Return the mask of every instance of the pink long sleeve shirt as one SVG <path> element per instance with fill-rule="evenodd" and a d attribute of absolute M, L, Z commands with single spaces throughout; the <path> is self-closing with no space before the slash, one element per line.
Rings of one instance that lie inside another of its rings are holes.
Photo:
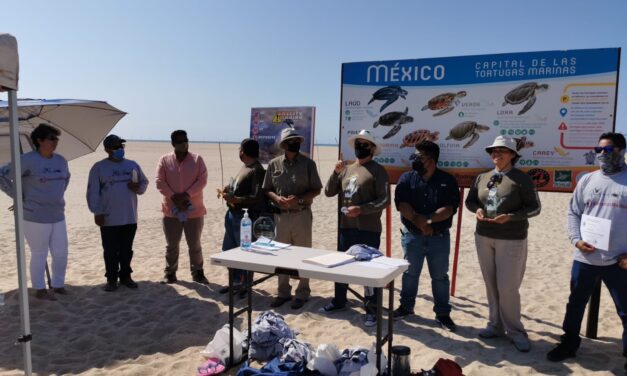
<path fill-rule="evenodd" d="M 188 218 L 196 218 L 206 215 L 206 210 L 203 200 L 203 190 L 207 183 L 207 171 L 206 166 L 201 156 L 197 154 L 189 152 L 182 162 L 178 161 L 174 152 L 163 155 L 160 159 L 157 169 L 156 185 L 159 192 L 163 195 L 162 210 L 165 217 L 175 217 L 172 211 L 174 204 L 170 197 L 176 193 L 181 193 L 185 192 L 189 194 L 192 207 L 192 210 L 188 211 Z"/>

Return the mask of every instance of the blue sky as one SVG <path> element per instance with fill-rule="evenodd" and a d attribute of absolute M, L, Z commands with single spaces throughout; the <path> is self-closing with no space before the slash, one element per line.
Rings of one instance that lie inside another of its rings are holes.
<path fill-rule="evenodd" d="M 1 1 L 0 32 L 12 33 L 18 39 L 21 64 L 19 97 L 24 98 L 68 98 L 104 100 L 128 113 L 114 132 L 130 139 L 168 139 L 172 129 L 186 128 L 192 141 L 238 141 L 249 135 L 250 107 L 297 106 L 315 106 L 317 110 L 316 140 L 321 143 L 334 143 L 339 134 L 341 62 L 407 59 L 516 52 L 613 47 L 625 47 L 627 39 L 627 1 L 529 0 L 522 2 L 476 0 L 470 1 L 349 1 L 331 0 L 309 1 L 63 1 Z M 623 61 L 620 78 L 617 118 L 617 130 L 627 133 L 627 70 Z"/>

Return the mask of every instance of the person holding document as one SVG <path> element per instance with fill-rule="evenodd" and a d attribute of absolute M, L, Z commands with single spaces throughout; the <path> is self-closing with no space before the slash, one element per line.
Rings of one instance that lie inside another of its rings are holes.
<path fill-rule="evenodd" d="M 489 318 L 487 326 L 479 332 L 479 337 L 487 339 L 501 336 L 507 334 L 517 350 L 527 353 L 530 349 L 530 343 L 521 320 L 521 307 L 519 290 L 525 273 L 527 254 L 527 246 L 528 218 L 538 215 L 541 209 L 540 202 L 536 189 L 530 176 L 514 167 L 520 156 L 517 150 L 517 143 L 513 138 L 497 136 L 492 145 L 485 148 L 495 166 L 494 170 L 478 175 L 474 183 L 470 188 L 465 204 L 469 210 L 476 213 L 477 220 L 475 238 L 478 258 L 485 285 L 489 309 Z"/>
<path fill-rule="evenodd" d="M 356 162 L 346 166 L 345 162 L 341 160 L 337 162 L 325 188 L 325 196 L 330 197 L 340 194 L 342 201 L 340 222 L 338 251 L 345 252 L 352 246 L 356 244 L 365 244 L 374 248 L 379 249 L 382 227 L 380 218 L 383 210 L 389 205 L 388 176 L 383 166 L 373 160 L 374 156 L 379 154 L 381 150 L 375 139 L 368 130 L 362 130 L 348 140 L 349 145 L 355 150 Z M 335 294 L 334 299 L 319 310 L 322 313 L 328 314 L 346 309 L 348 284 L 335 283 Z M 374 310 L 370 308 L 376 306 L 373 288 L 365 288 L 366 309 L 365 326 L 376 326 L 376 316 Z"/>
<path fill-rule="evenodd" d="M 597 280 L 601 279 L 607 287 L 612 297 L 623 326 L 622 342 L 623 346 L 623 355 L 627 358 L 627 233 L 624 228 L 627 221 L 627 168 L 625 162 L 626 139 L 622 134 L 610 132 L 601 135 L 598 144 L 594 149 L 600 169 L 582 177 L 575 188 L 568 212 L 568 232 L 569 238 L 575 249 L 570 282 L 571 290 L 562 327 L 564 331 L 559 344 L 546 355 L 549 361 L 561 361 L 575 356 L 581 342 L 580 329 L 586 305 L 592 293 Z"/>

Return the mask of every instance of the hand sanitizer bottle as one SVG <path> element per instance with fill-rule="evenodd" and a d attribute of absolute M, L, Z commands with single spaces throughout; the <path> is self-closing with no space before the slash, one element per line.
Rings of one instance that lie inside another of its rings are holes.
<path fill-rule="evenodd" d="M 252 232 L 252 222 L 248 215 L 247 209 L 243 209 L 244 211 L 244 215 L 241 221 L 240 226 L 240 248 L 244 250 L 248 250 L 251 248 Z"/>

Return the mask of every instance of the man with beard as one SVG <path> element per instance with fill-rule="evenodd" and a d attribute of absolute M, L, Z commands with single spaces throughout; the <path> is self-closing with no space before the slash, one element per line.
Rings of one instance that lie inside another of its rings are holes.
<path fill-rule="evenodd" d="M 412 169 L 401 176 L 395 190 L 395 204 L 401 215 L 401 221 L 404 226 L 401 240 L 405 259 L 410 263 L 409 268 L 403 273 L 400 306 L 394 313 L 395 320 L 413 314 L 421 270 L 426 259 L 432 281 L 432 287 L 436 320 L 439 325 L 450 331 L 456 331 L 456 326 L 450 316 L 451 308 L 449 290 L 450 284 L 448 274 L 450 243 L 449 230 L 452 224 L 452 219 L 459 204 L 459 191 L 457 183 L 453 176 L 437 168 L 439 153 L 438 145 L 430 141 L 424 141 L 416 145 L 416 151 L 411 157 Z"/>
<path fill-rule="evenodd" d="M 580 333 L 581 324 L 587 303 L 598 280 L 602 280 L 607 287 L 614 302 L 623 327 L 622 339 L 623 349 L 623 356 L 627 357 L 627 233 L 624 228 L 627 221 L 627 168 L 625 162 L 626 139 L 622 134 L 610 132 L 601 135 L 598 144 L 594 149 L 600 169 L 582 177 L 575 188 L 568 211 L 568 233 L 571 243 L 576 247 L 571 273 L 570 294 L 562 327 L 564 331 L 559 344 L 547 354 L 548 360 L 558 362 L 575 356 L 581 342 Z M 598 247 L 592 244 L 590 239 L 585 240 L 582 231 L 586 221 L 594 221 L 601 219 L 610 222 L 608 246 Z"/>
<path fill-rule="evenodd" d="M 335 168 L 328 181 L 325 188 L 325 196 L 330 197 L 341 194 L 342 202 L 340 222 L 338 251 L 345 252 L 352 246 L 356 244 L 364 244 L 377 249 L 380 247 L 380 239 L 382 230 L 381 219 L 382 211 L 389 205 L 388 182 L 388 176 L 383 166 L 373 160 L 373 156 L 380 154 L 380 147 L 368 130 L 362 130 L 348 140 L 349 145 L 355 150 L 356 162 L 346 166 L 345 162 L 341 160 L 336 163 Z M 347 302 L 348 284 L 335 283 L 335 295 L 332 301 L 318 311 L 327 314 L 344 310 Z M 368 327 L 376 325 L 376 316 L 372 307 L 376 307 L 376 303 L 373 289 L 366 287 L 365 297 L 366 301 L 366 315 L 364 325 Z"/>
<path fill-rule="evenodd" d="M 259 145 L 257 141 L 248 137 L 240 143 L 239 158 L 244 164 L 231 184 L 221 189 L 219 193 L 227 203 L 228 210 L 225 216 L 225 232 L 221 250 L 226 251 L 240 246 L 240 223 L 243 217 L 244 209 L 248 209 L 249 218 L 254 222 L 265 209 L 266 198 L 261 186 L 265 175 L 265 170 L 258 160 L 259 154 Z M 245 296 L 247 278 L 247 274 L 245 270 L 235 269 L 233 275 L 235 292 L 241 297 Z M 227 293 L 230 287 L 226 286 L 219 290 L 220 293 Z"/>
<path fill-rule="evenodd" d="M 275 214 L 276 234 L 276 241 L 304 247 L 312 247 L 312 218 L 311 205 L 314 198 L 320 194 L 322 188 L 322 184 L 314 161 L 300 153 L 300 147 L 304 139 L 294 128 L 289 127 L 282 130 L 279 146 L 284 150 L 284 155 L 279 156 L 270 161 L 263 184 L 264 191 L 280 212 Z M 289 282 L 290 275 L 279 274 L 278 296 L 271 303 L 271 308 L 276 308 L 291 300 L 291 309 L 300 309 L 310 297 L 309 279 L 300 277 L 293 301 L 291 295 L 291 286 Z"/>

